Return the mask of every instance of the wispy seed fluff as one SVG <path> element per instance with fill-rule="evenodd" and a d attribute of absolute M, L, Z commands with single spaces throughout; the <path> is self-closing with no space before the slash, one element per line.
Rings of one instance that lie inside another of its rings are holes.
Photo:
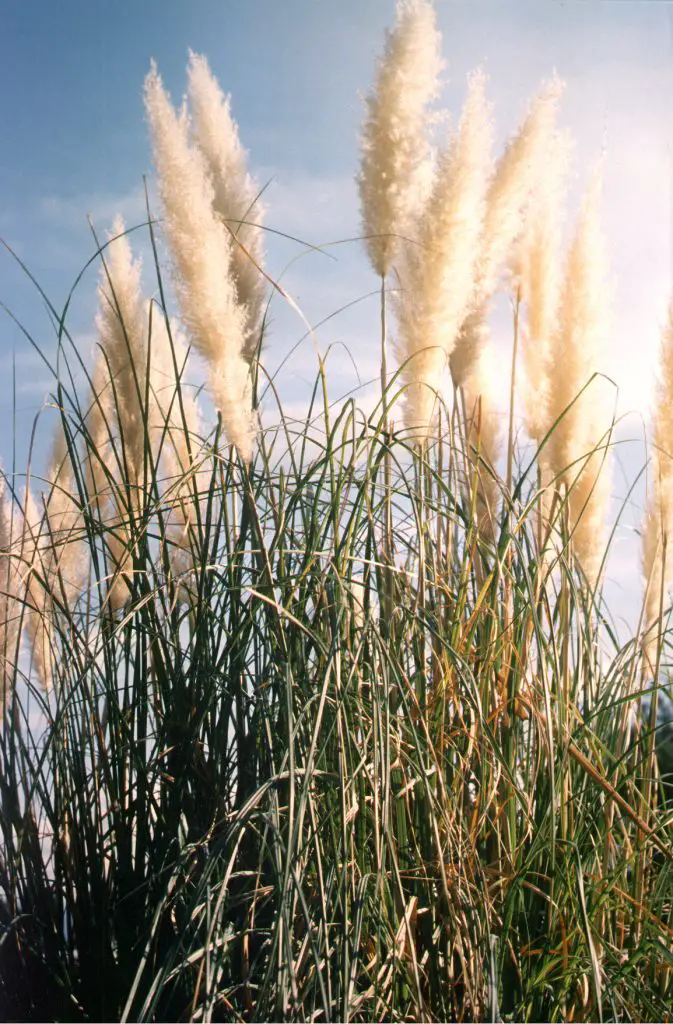
<path fill-rule="evenodd" d="M 662 334 L 660 350 L 659 370 L 652 424 L 652 468 L 649 499 L 643 529 L 643 545 L 642 556 L 646 593 L 645 613 L 646 623 L 649 627 L 659 616 L 662 585 L 666 587 L 673 577 L 673 298 L 669 307 L 668 319 Z M 653 671 L 657 640 L 656 635 L 652 634 L 647 645 Z M 667 604 L 665 591 L 663 604 Z"/>
<path fill-rule="evenodd" d="M 8 505 L 4 477 L 0 474 L 0 723 L 11 696 L 15 680 L 21 616 L 21 606 L 19 602 L 19 584 L 20 574 L 18 570 L 16 538 L 14 534 L 11 509 Z"/>
<path fill-rule="evenodd" d="M 561 276 L 559 272 L 564 202 L 571 147 L 567 133 L 556 133 L 549 151 L 546 173 L 539 180 L 528 209 L 524 230 L 516 249 L 513 269 L 514 281 L 525 309 L 525 321 L 520 322 L 522 364 L 523 368 L 524 420 L 530 438 L 540 445 L 549 426 L 547 409 L 550 384 L 550 345 L 557 326 Z"/>
<path fill-rule="evenodd" d="M 145 81 L 145 104 L 151 132 L 159 190 L 164 212 L 163 227 L 171 250 L 175 272 L 175 285 L 182 316 L 196 348 L 208 363 L 210 388 L 228 439 L 243 459 L 249 460 L 252 452 L 253 432 L 249 368 L 244 356 L 246 311 L 238 302 L 232 270 L 232 239 L 226 227 L 213 213 L 214 192 L 201 151 L 190 143 L 188 123 L 175 112 L 154 64 Z"/>
<path fill-rule="evenodd" d="M 176 326 L 171 324 L 170 337 L 165 318 L 157 312 L 153 326 L 153 351 L 158 355 L 153 367 L 153 382 L 159 414 L 158 427 L 165 434 L 162 452 L 162 496 L 167 512 L 166 535 L 169 547 L 169 557 L 174 575 L 178 576 L 193 569 L 191 534 L 197 523 L 197 503 L 201 509 L 201 518 L 205 518 L 207 502 L 206 498 L 211 478 L 210 464 L 201 451 L 203 429 L 199 403 L 193 388 L 187 383 L 188 352 L 186 344 Z"/>
<path fill-rule="evenodd" d="M 224 95 L 205 58 L 190 51 L 188 71 L 188 92 L 192 121 L 193 138 L 205 159 L 214 189 L 214 211 L 223 219 L 235 236 L 231 257 L 231 274 L 238 302 L 246 311 L 244 330 L 243 356 L 250 363 L 259 347 L 266 295 L 266 280 L 261 271 L 265 257 L 262 229 L 265 211 L 259 196 L 259 186 L 248 172 L 246 152 L 240 143 L 238 127 L 232 116 L 230 97 Z"/>
<path fill-rule="evenodd" d="M 146 407 L 147 385 L 147 312 L 140 285 L 141 263 L 134 260 L 123 220 L 118 216 L 113 224 L 103 258 L 98 291 L 99 305 L 96 321 L 99 341 L 106 355 L 115 398 L 130 484 L 136 488 L 142 483 L 146 433 L 145 426 L 151 411 Z"/>
<path fill-rule="evenodd" d="M 383 278 L 387 275 L 397 255 L 402 237 L 414 233 L 413 224 L 419 206 L 427 192 L 427 184 L 430 172 L 430 150 L 425 131 L 427 120 L 426 108 L 438 91 L 438 78 L 442 65 L 440 53 L 441 37 L 435 25 L 435 12 L 429 0 L 398 0 L 396 26 L 386 34 L 385 50 L 379 65 L 373 90 L 366 100 L 366 115 L 361 136 L 361 166 L 357 181 L 360 196 L 363 232 L 368 254 L 376 273 Z"/>
<path fill-rule="evenodd" d="M 487 339 L 487 329 L 482 325 L 478 328 L 482 337 L 477 357 L 464 387 L 465 410 L 467 419 L 466 427 L 469 464 L 471 468 L 471 484 L 477 481 L 476 508 L 478 526 L 483 535 L 493 540 L 500 489 L 497 468 L 502 446 L 502 430 L 496 395 L 496 387 L 499 375 L 496 356 L 492 346 Z"/>
<path fill-rule="evenodd" d="M 514 242 L 523 229 L 526 208 L 538 182 L 546 174 L 550 142 L 554 134 L 555 120 L 563 85 L 555 77 L 532 101 L 527 116 L 499 159 L 488 188 L 480 257 L 478 263 L 473 308 L 487 311 L 488 304 L 498 285 L 500 275 L 506 265 Z M 457 340 L 451 359 L 451 372 L 455 386 L 463 386 L 478 355 L 475 345 L 478 338 L 468 323 Z"/>
<path fill-rule="evenodd" d="M 61 424 L 55 436 L 47 479 L 48 488 L 38 503 L 28 490 L 25 503 L 23 555 L 27 597 L 26 632 L 32 651 L 34 668 L 41 686 L 47 691 L 53 682 L 51 668 L 55 631 L 55 618 L 61 606 L 72 607 L 82 592 L 89 572 L 89 549 L 85 539 L 83 518 L 74 496 L 75 482 Z"/>
<path fill-rule="evenodd" d="M 148 352 L 149 309 L 141 290 L 141 262 L 134 260 L 123 220 L 118 216 L 114 221 L 103 257 L 98 293 L 99 305 L 96 322 L 102 357 L 98 369 L 99 380 L 105 387 L 109 429 L 118 427 L 120 444 L 118 456 L 121 460 L 121 479 L 116 488 L 106 485 L 99 465 L 97 492 L 107 530 L 106 539 L 113 563 L 114 579 L 110 592 L 112 607 L 121 607 L 130 595 L 123 574 L 129 571 L 131 561 L 130 518 L 137 519 L 144 504 L 142 490 L 144 485 L 146 450 L 151 441 L 151 425 L 155 412 L 151 382 L 148 378 Z M 99 430 L 105 425 L 100 417 L 101 409 L 94 407 Z M 131 507 L 127 502 L 126 483 L 130 488 Z"/>
<path fill-rule="evenodd" d="M 400 265 L 400 289 L 393 297 L 398 323 L 397 356 L 402 367 L 402 381 L 406 384 L 404 417 L 407 428 L 421 440 L 427 438 L 436 412 L 436 393 L 460 328 L 473 296 L 475 270 L 483 221 L 492 137 L 490 106 L 485 99 L 485 77 L 480 71 L 469 77 L 468 94 L 457 131 L 440 154 L 433 188 L 420 217 L 416 240 L 404 244 Z"/>
<path fill-rule="evenodd" d="M 609 463 L 605 452 L 611 421 L 611 390 L 605 378 L 595 377 L 578 399 L 581 390 L 602 367 L 608 321 L 607 294 L 608 289 L 606 260 L 599 218 L 601 176 L 596 172 L 583 203 L 569 251 L 561 295 L 559 323 L 550 349 L 550 381 L 547 429 L 554 427 L 549 443 L 549 468 L 558 483 L 563 482 L 569 490 L 570 523 L 575 553 L 590 583 L 596 582 L 604 547 L 605 516 L 610 492 Z"/>

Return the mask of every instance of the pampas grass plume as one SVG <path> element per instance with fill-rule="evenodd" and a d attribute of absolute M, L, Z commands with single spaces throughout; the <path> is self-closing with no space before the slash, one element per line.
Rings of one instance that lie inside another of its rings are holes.
<path fill-rule="evenodd" d="M 549 425 L 547 408 L 551 383 L 549 362 L 551 340 L 557 328 L 561 277 L 559 271 L 562 230 L 562 219 L 566 180 L 572 144 L 566 133 L 556 133 L 548 155 L 547 172 L 540 178 L 530 203 L 523 234 L 515 252 L 513 276 L 526 312 L 525 325 L 521 324 L 523 379 L 523 411 L 527 433 L 539 446 L 542 442 Z"/>
<path fill-rule="evenodd" d="M 423 440 L 429 433 L 436 405 L 435 394 L 471 300 L 484 213 L 492 134 L 489 105 L 485 99 L 485 76 L 479 71 L 469 77 L 467 98 L 457 131 L 439 157 L 434 186 L 419 221 L 418 242 L 408 242 L 404 247 L 400 267 L 400 290 L 394 297 L 399 333 L 397 352 L 402 368 L 402 379 L 406 385 L 405 424 Z"/>
<path fill-rule="evenodd" d="M 500 274 L 507 263 L 513 244 L 523 230 L 526 208 L 537 185 L 546 172 L 550 141 L 553 137 L 557 111 L 564 84 L 554 77 L 534 98 L 525 119 L 499 159 L 488 187 L 481 248 L 473 301 L 473 320 L 480 321 L 486 319 L 491 298 L 497 288 Z M 480 333 L 474 330 L 474 323 L 467 322 L 461 331 L 451 358 L 451 374 L 456 387 L 464 386 L 479 356 Z"/>
<path fill-rule="evenodd" d="M 205 58 L 190 51 L 188 71 L 188 94 L 191 113 L 193 138 L 204 157 L 214 190 L 213 208 L 229 227 L 235 237 L 231 255 L 230 271 L 239 305 L 245 308 L 245 337 L 242 355 L 250 363 L 259 346 L 266 294 L 266 281 L 261 271 L 265 256 L 262 231 L 265 209 L 259 197 L 259 187 L 248 171 L 246 152 L 240 142 L 238 127 L 232 116 L 230 97 L 224 95 Z"/>
<path fill-rule="evenodd" d="M 12 693 L 16 671 L 16 662 L 21 616 L 21 610 L 19 600 L 19 574 L 17 570 L 17 556 L 11 511 L 8 505 L 4 477 L 0 475 L 0 723 Z"/>
<path fill-rule="evenodd" d="M 492 344 L 487 339 L 487 331 L 484 325 L 481 330 L 483 340 L 470 374 L 464 386 L 465 409 L 467 418 L 467 441 L 469 460 L 477 482 L 477 519 L 480 531 L 492 541 L 494 535 L 494 526 L 500 492 L 498 481 L 497 468 L 502 448 L 502 431 L 496 396 L 496 383 L 499 377 L 496 357 Z"/>
<path fill-rule="evenodd" d="M 658 619 L 660 611 L 661 590 L 668 585 L 673 577 L 673 298 L 669 306 L 668 317 L 661 338 L 659 365 L 659 377 L 656 388 L 652 427 L 652 471 L 650 495 L 643 528 L 642 562 L 646 588 L 645 616 L 647 625 Z M 647 645 L 654 670 L 654 658 L 652 652 L 656 645 L 656 637 L 652 637 Z"/>
<path fill-rule="evenodd" d="M 555 77 L 533 98 L 528 112 L 518 131 L 510 141 L 498 162 L 488 192 L 484 227 L 483 250 L 480 270 L 482 294 L 490 294 L 495 289 L 498 276 L 506 262 L 511 246 L 523 228 L 526 207 L 537 185 L 547 173 L 550 143 L 554 136 L 557 111 L 564 86 L 560 79 Z"/>
<path fill-rule="evenodd" d="M 584 199 L 568 254 L 560 305 L 559 323 L 550 348 L 550 380 L 547 429 L 553 428 L 548 447 L 548 462 L 551 475 L 565 484 L 569 492 L 570 518 L 576 554 L 591 582 L 595 582 L 598 565 L 596 553 L 602 551 L 606 507 L 609 496 L 609 466 L 604 464 L 604 453 L 596 448 L 606 443 L 612 414 L 608 402 L 608 382 L 601 378 L 590 379 L 601 369 L 608 323 L 608 288 L 605 250 L 599 219 L 602 176 L 597 169 Z"/>
<path fill-rule="evenodd" d="M 228 439 L 243 459 L 249 460 L 252 453 L 253 432 L 249 370 L 244 355 L 246 312 L 238 301 L 232 270 L 232 241 L 226 227 L 213 215 L 214 192 L 201 151 L 190 144 L 187 121 L 177 115 L 154 64 L 145 81 L 145 103 L 152 139 L 159 191 L 164 211 L 163 226 L 173 258 L 176 290 L 183 318 L 196 348 L 208 364 L 210 388 Z"/>
<path fill-rule="evenodd" d="M 427 118 L 426 108 L 436 94 L 442 62 L 440 55 L 440 36 L 435 24 L 435 12 L 429 0 L 398 0 L 396 26 L 387 32 L 384 54 L 379 66 L 373 91 L 366 99 L 366 114 L 361 137 L 361 166 L 357 181 L 361 205 L 363 230 L 367 251 L 376 273 L 383 278 L 388 274 L 399 250 L 401 238 L 413 230 L 413 220 L 427 189 L 430 151 L 424 128 Z"/>
<path fill-rule="evenodd" d="M 106 357 L 114 389 L 130 484 L 136 489 L 142 482 L 145 445 L 145 430 L 144 419 L 149 416 L 149 410 L 145 410 L 147 355 L 147 312 L 140 285 L 141 262 L 134 260 L 123 220 L 118 216 L 113 223 L 100 275 L 99 290 L 99 306 L 96 322 L 99 340 Z"/>

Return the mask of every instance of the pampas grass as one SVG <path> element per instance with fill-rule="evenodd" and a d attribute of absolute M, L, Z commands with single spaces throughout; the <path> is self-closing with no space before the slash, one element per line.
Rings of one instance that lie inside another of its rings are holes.
<path fill-rule="evenodd" d="M 668 575 L 671 324 L 664 335 L 653 492 L 644 548 L 649 636 L 618 640 L 601 589 L 611 419 L 593 399 L 605 331 L 606 271 L 598 221 L 598 183 L 587 193 L 564 264 L 556 265 L 562 192 L 559 178 L 540 176 L 544 139 L 553 139 L 556 86 L 535 99 L 529 119 L 494 168 L 489 162 L 490 114 L 481 73 L 471 76 L 462 121 L 439 155 L 432 190 L 403 194 L 426 158 L 422 116 L 440 63 L 432 7 L 419 0 L 401 4 L 369 107 L 360 177 L 367 250 L 381 287 L 382 396 L 373 410 L 353 395 L 332 402 L 327 360 L 320 356 L 312 402 L 300 420 L 285 413 L 258 343 L 263 323 L 262 248 L 246 208 L 257 201 L 230 110 L 203 57 L 190 56 L 190 104 L 176 114 L 154 67 L 144 87 L 163 216 L 147 222 L 160 301 L 143 297 L 140 270 L 120 221 L 97 254 L 101 261 L 97 350 L 90 373 L 59 315 L 59 370 L 49 416 L 58 415 L 48 473 L 13 471 L 0 494 L 0 647 L 4 720 L 0 729 L 0 1018 L 10 1020 L 395 1021 L 668 1019 L 673 989 L 670 942 L 673 841 L 665 736 L 658 723 Z M 526 311 L 525 369 L 543 396 L 539 419 L 525 418 L 538 451 L 518 442 L 516 346 Z M 267 373 L 279 420 L 253 431 L 251 381 Z M 511 354 L 488 307 L 501 285 L 510 286 L 515 314 Z M 386 374 L 386 295 L 395 274 L 399 361 L 392 379 Z M 158 238 L 167 241 L 184 339 L 165 286 Z M 192 348 L 201 356 L 218 417 L 203 403 Z M 494 384 L 512 381 L 507 441 Z M 454 388 L 444 392 L 440 372 L 455 353 Z M 398 238 L 413 209 L 414 237 Z"/>

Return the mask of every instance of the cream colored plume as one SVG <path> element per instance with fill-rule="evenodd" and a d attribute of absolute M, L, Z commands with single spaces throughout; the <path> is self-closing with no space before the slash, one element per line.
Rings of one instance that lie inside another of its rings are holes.
<path fill-rule="evenodd" d="M 551 382 L 549 361 L 551 341 L 557 327 L 561 283 L 560 264 L 563 212 L 571 147 L 569 137 L 564 133 L 556 133 L 549 151 L 546 174 L 540 177 L 528 208 L 524 230 L 516 249 L 513 268 L 514 283 L 525 311 L 525 319 L 520 321 L 520 331 L 523 374 L 523 408 L 526 428 L 531 439 L 540 445 L 549 426 L 547 410 Z"/>
<path fill-rule="evenodd" d="M 416 241 L 404 244 L 399 271 L 400 289 L 392 295 L 398 323 L 397 357 L 402 366 L 401 379 L 406 386 L 404 415 L 407 428 L 421 440 L 427 439 L 437 409 L 436 393 L 473 295 L 475 282 L 475 270 L 483 222 L 492 135 L 490 108 L 485 99 L 485 76 L 479 71 L 469 77 L 467 98 L 457 131 L 440 154 L 433 189 L 419 219 Z"/>
<path fill-rule="evenodd" d="M 145 81 L 145 103 L 152 139 L 159 191 L 164 213 L 162 225 L 171 250 L 175 272 L 175 286 L 183 320 L 189 331 L 194 346 L 208 364 L 210 386 L 215 406 L 219 409 L 227 438 L 243 459 L 249 460 L 252 452 L 253 430 L 249 368 L 244 356 L 246 310 L 239 305 L 232 269 L 232 239 L 226 227 L 213 213 L 214 193 L 202 152 L 190 143 L 188 125 L 175 112 L 154 64 Z"/>
<path fill-rule="evenodd" d="M 197 504 L 201 510 L 201 517 L 205 517 L 207 503 L 206 499 L 211 477 L 210 467 L 201 449 L 203 429 L 199 404 L 193 388 L 187 381 L 188 349 L 176 325 L 171 325 L 170 339 L 165 319 L 160 316 L 153 327 L 153 351 L 158 355 L 153 367 L 153 378 L 157 404 L 160 411 L 159 426 L 165 434 L 162 452 L 163 471 L 162 482 L 162 496 L 167 515 L 166 532 L 169 548 L 169 556 L 174 576 L 180 576 L 194 568 L 192 559 L 190 533 L 197 525 Z"/>
<path fill-rule="evenodd" d="M 121 461 L 122 479 L 114 457 L 110 466 L 117 481 L 116 488 L 107 483 L 100 464 L 96 465 L 97 454 L 92 456 L 100 507 L 114 574 L 109 597 L 113 608 L 121 607 L 128 600 L 129 590 L 126 579 L 131 565 L 131 517 L 138 522 L 144 502 L 146 448 L 152 445 L 152 425 L 157 416 L 151 377 L 148 382 L 148 356 L 154 362 L 154 339 L 149 353 L 149 306 L 141 291 L 141 263 L 134 260 L 123 220 L 117 216 L 112 227 L 99 282 L 99 306 L 96 322 L 102 355 L 94 376 L 105 394 L 104 405 L 92 404 L 93 422 L 99 432 L 114 431 L 109 445 L 118 443 L 118 457 Z M 101 413 L 106 408 L 107 426 Z"/>
<path fill-rule="evenodd" d="M 26 490 L 23 512 L 23 539 L 21 549 L 21 570 L 25 585 L 26 608 L 25 613 L 25 633 L 31 652 L 33 669 L 42 688 L 46 690 L 50 689 L 52 681 L 52 649 L 53 625 L 50 613 L 42 554 L 48 542 L 48 529 L 43 511 L 41 512 L 30 490 Z"/>
<path fill-rule="evenodd" d="M 88 437 L 86 447 L 86 483 L 89 501 L 93 507 L 102 501 L 108 487 L 106 475 L 103 468 L 111 464 L 110 454 L 114 435 L 115 414 L 110 378 L 103 349 L 99 344 L 93 355 L 93 368 L 91 374 L 91 390 L 85 416 L 85 425 Z"/>
<path fill-rule="evenodd" d="M 532 101 L 527 116 L 499 159 L 488 187 L 481 248 L 473 301 L 473 310 L 486 311 L 508 261 L 513 246 L 524 227 L 526 209 L 539 182 L 547 172 L 550 144 L 554 135 L 557 110 L 563 86 L 555 77 Z M 455 386 L 462 386 L 469 376 L 473 362 L 477 359 L 479 335 L 466 325 L 451 361 L 451 372 Z"/>
<path fill-rule="evenodd" d="M 467 418 L 466 433 L 471 486 L 476 482 L 477 489 L 476 500 L 477 521 L 481 532 L 489 539 L 493 540 L 500 492 L 498 466 L 502 448 L 502 424 L 496 396 L 496 384 L 504 369 L 498 366 L 498 358 L 483 329 L 484 340 L 479 348 L 479 352 L 464 386 L 465 413 Z"/>
<path fill-rule="evenodd" d="M 34 669 L 43 688 L 48 691 L 52 684 L 52 656 L 56 633 L 55 618 L 63 607 L 71 609 L 83 591 L 90 569 L 89 548 L 86 540 L 84 521 L 75 493 L 75 482 L 62 427 L 59 423 L 55 437 L 46 481 L 48 485 L 39 504 L 28 489 L 25 500 L 22 574 L 26 583 L 27 608 L 26 613 L 26 632 L 32 651 Z"/>
<path fill-rule="evenodd" d="M 659 370 L 652 424 L 652 453 L 649 498 L 643 529 L 642 563 L 646 590 L 645 617 L 647 628 L 659 619 L 662 584 L 664 589 L 664 608 L 668 603 L 666 589 L 673 578 L 673 300 L 671 300 L 667 322 L 662 333 L 659 362 Z M 647 641 L 646 648 L 653 672 L 656 664 L 657 629 L 656 624 Z"/>
<path fill-rule="evenodd" d="M 568 254 L 560 305 L 559 321 L 550 350 L 550 381 L 547 429 L 554 428 L 547 447 L 549 471 L 559 484 L 564 483 L 569 491 L 570 526 L 573 532 L 574 550 L 590 582 L 595 584 L 604 548 L 605 515 L 609 498 L 609 460 L 604 457 L 611 424 L 611 388 L 605 378 L 591 376 L 603 369 L 605 343 L 608 324 L 608 287 L 605 249 L 599 221 L 599 206 L 601 195 L 601 176 L 597 171 L 585 197 Z"/>
<path fill-rule="evenodd" d="M 204 156 L 214 189 L 214 210 L 225 222 L 235 237 L 231 255 L 231 273 L 239 305 L 245 307 L 245 339 L 243 349 L 244 358 L 250 363 L 259 347 L 266 296 L 266 281 L 262 272 L 265 256 L 262 231 L 265 210 L 259 195 L 259 186 L 248 172 L 247 155 L 240 142 L 238 127 L 232 116 L 230 98 L 224 95 L 205 58 L 190 51 L 188 73 L 188 95 L 193 120 L 192 124 L 193 138 Z"/>
<path fill-rule="evenodd" d="M 527 115 L 518 131 L 510 141 L 497 164 L 488 192 L 484 229 L 483 255 L 480 269 L 481 287 L 485 293 L 493 293 L 498 277 L 505 265 L 512 245 L 523 228 L 525 211 L 531 196 L 539 183 L 547 173 L 551 142 L 555 132 L 555 123 L 564 84 L 555 77 L 534 97 Z"/>
<path fill-rule="evenodd" d="M 367 251 L 376 273 L 383 278 L 387 275 L 398 253 L 402 236 L 415 236 L 415 218 L 426 196 L 431 166 L 429 144 L 426 135 L 427 107 L 438 91 L 438 77 L 442 64 L 440 53 L 441 38 L 436 26 L 433 5 L 427 0 L 398 0 L 396 26 L 387 33 L 384 53 L 380 62 L 373 90 L 366 100 L 366 113 L 361 136 L 361 165 L 357 181 L 360 197 L 363 231 Z"/>
<path fill-rule="evenodd" d="M 20 577 L 17 544 L 11 510 L 8 506 L 4 476 L 0 475 L 0 723 L 11 696 L 15 681 L 21 614 L 22 610 L 19 598 L 20 590 Z"/>
<path fill-rule="evenodd" d="M 483 347 L 487 344 L 490 334 L 487 324 L 489 309 L 488 301 L 482 300 L 481 305 L 475 306 L 464 320 L 457 335 L 450 357 L 451 377 L 455 387 L 466 387 L 471 377 L 479 374 L 479 365 Z"/>
<path fill-rule="evenodd" d="M 142 485 L 146 434 L 145 425 L 151 418 L 152 412 L 146 407 L 148 354 L 147 350 L 148 316 L 140 285 L 141 263 L 134 260 L 123 220 L 118 216 L 113 223 L 101 270 L 98 292 L 99 304 L 96 320 L 99 341 L 106 356 L 113 388 L 108 399 L 118 415 L 130 485 L 135 489 Z"/>

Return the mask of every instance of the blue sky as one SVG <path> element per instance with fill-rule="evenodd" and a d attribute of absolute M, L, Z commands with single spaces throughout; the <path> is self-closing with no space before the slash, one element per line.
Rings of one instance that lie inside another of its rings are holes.
<path fill-rule="evenodd" d="M 90 213 L 101 235 L 119 210 L 131 225 L 144 219 L 142 178 L 152 170 L 141 96 L 142 82 L 153 56 L 176 102 L 184 91 L 187 47 L 206 54 L 223 88 L 232 94 L 234 112 L 259 181 L 268 182 L 269 225 L 318 244 L 352 237 L 358 234 L 358 209 L 353 177 L 357 164 L 361 95 L 369 86 L 385 26 L 394 20 L 394 0 L 62 0 L 15 0 L 2 6 L 0 49 L 4 100 L 0 107 L 0 234 L 23 258 L 59 309 L 78 273 L 95 249 L 86 218 Z M 641 435 L 658 338 L 671 284 L 671 130 L 673 103 L 673 7 L 658 0 L 566 0 L 436 0 L 447 63 L 442 101 L 456 118 L 464 95 L 466 72 L 482 63 L 489 75 L 499 143 L 516 127 L 530 95 L 554 69 L 568 82 L 561 117 L 578 142 L 570 204 L 576 206 L 591 160 L 605 152 L 604 216 L 613 280 L 613 327 L 608 342 L 611 372 L 620 387 L 621 411 L 641 410 L 625 422 L 621 437 Z M 318 343 L 345 342 L 356 356 L 363 379 L 375 375 L 377 315 L 374 280 L 357 242 L 333 247 L 331 256 L 305 255 L 286 270 L 301 247 L 269 237 L 269 272 L 280 276 L 312 323 L 361 297 L 351 312 L 333 318 L 318 333 Z M 0 457 L 10 466 L 14 421 L 20 466 L 34 419 L 50 389 L 49 376 L 10 317 L 0 317 Z M 47 352 L 53 352 L 53 331 L 41 300 L 7 254 L 0 251 L 0 298 Z M 68 324 L 86 358 L 92 350 L 96 268 L 90 268 L 75 293 Z M 266 358 L 272 366 L 306 330 L 300 319 L 276 302 Z M 297 401 L 315 366 L 309 341 L 283 378 L 289 401 Z M 617 551 L 614 574 L 626 587 L 637 567 L 633 545 L 625 534 Z M 354 383 L 345 352 L 339 349 L 334 362 L 335 392 Z M 627 478 L 642 459 L 642 448 L 624 448 Z M 45 429 L 37 435 L 38 464 L 49 434 Z M 508 338 L 495 339 L 506 361 Z M 616 490 L 623 494 L 626 484 L 617 473 Z"/>

